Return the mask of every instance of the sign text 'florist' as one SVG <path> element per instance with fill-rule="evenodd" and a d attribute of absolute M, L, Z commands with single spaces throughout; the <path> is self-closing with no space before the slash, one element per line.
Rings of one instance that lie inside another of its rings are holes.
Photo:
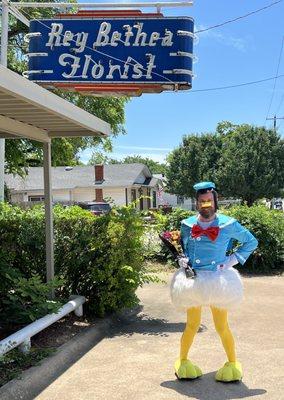
<path fill-rule="evenodd" d="M 76 85 L 89 85 L 85 87 L 112 87 L 114 92 L 116 87 L 132 87 L 147 88 L 152 91 L 172 90 L 191 88 L 192 78 L 193 48 L 193 19 L 186 17 L 146 17 L 142 14 L 138 17 L 134 17 L 75 19 L 64 19 L 32 21 L 30 27 L 29 69 L 28 73 L 29 79 L 46 84 L 57 86 L 61 84 Z"/>

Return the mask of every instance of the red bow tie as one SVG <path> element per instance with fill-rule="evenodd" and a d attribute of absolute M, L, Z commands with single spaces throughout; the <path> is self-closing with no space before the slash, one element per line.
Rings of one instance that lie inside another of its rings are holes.
<path fill-rule="evenodd" d="M 196 224 L 192 226 L 191 235 L 194 238 L 196 238 L 202 235 L 206 235 L 210 240 L 215 241 L 218 236 L 220 228 L 218 227 L 210 227 L 206 229 L 204 229 L 198 225 Z"/>

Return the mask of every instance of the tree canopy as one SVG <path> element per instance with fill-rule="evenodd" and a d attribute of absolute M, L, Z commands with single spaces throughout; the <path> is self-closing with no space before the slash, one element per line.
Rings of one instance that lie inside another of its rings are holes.
<path fill-rule="evenodd" d="M 124 128 L 125 118 L 125 104 L 129 99 L 125 97 L 116 98 L 112 97 L 97 97 L 85 95 L 81 95 L 77 93 L 56 90 L 55 93 L 90 113 L 111 124 L 112 136 L 126 133 Z M 26 139 L 14 139 L 12 140 L 6 140 L 5 150 L 6 154 L 6 159 L 5 168 L 6 172 L 18 173 L 22 174 L 25 167 L 38 165 L 42 165 L 42 146 L 40 143 Z M 52 163 L 54 166 L 61 165 L 74 165 L 79 163 L 79 152 L 89 147 L 93 147 L 99 145 L 111 150 L 111 138 L 105 139 L 94 137 L 84 137 L 82 138 L 61 138 L 52 140 Z M 21 22 L 12 17 L 10 19 L 9 34 L 8 67 L 15 72 L 22 74 L 23 71 L 28 69 L 26 53 L 28 52 L 28 46 L 24 39 L 24 35 L 28 32 L 28 28 Z M 59 10 L 48 8 L 24 8 L 22 12 L 28 19 L 45 18 L 50 18 L 56 14 Z"/>
<path fill-rule="evenodd" d="M 181 145 L 171 153 L 168 158 L 169 166 L 167 170 L 168 188 L 171 192 L 190 197 L 194 196 L 193 184 L 199 181 L 206 180 L 214 181 L 221 195 L 228 197 L 240 198 L 250 205 L 258 199 L 275 197 L 279 195 L 284 186 L 284 142 L 277 132 L 263 127 L 258 127 L 246 124 L 236 125 L 229 122 L 223 122 L 218 125 L 215 133 L 208 133 L 201 135 L 189 135 L 184 137 Z"/>
<path fill-rule="evenodd" d="M 88 163 L 89 165 L 100 164 L 126 164 L 139 163 L 147 165 L 151 172 L 155 174 L 165 174 L 166 169 L 166 165 L 164 163 L 160 163 L 149 158 L 150 157 L 145 157 L 138 155 L 132 155 L 128 156 L 121 160 L 116 160 L 118 159 L 111 158 L 104 154 L 100 152 L 94 152 L 91 158 Z"/>

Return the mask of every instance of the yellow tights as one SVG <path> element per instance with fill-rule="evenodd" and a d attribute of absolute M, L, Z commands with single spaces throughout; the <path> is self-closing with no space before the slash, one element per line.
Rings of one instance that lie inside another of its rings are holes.
<path fill-rule="evenodd" d="M 227 311 L 223 309 L 219 309 L 211 306 L 211 310 L 216 330 L 220 337 L 224 348 L 228 358 L 228 362 L 236 362 L 235 346 L 234 339 L 228 324 L 228 320 Z M 201 320 L 201 307 L 194 307 L 188 309 L 187 314 L 187 320 L 186 327 L 181 338 L 180 359 L 185 360 L 187 359 L 189 350 L 193 342 L 195 334 L 196 334 L 199 328 Z"/>

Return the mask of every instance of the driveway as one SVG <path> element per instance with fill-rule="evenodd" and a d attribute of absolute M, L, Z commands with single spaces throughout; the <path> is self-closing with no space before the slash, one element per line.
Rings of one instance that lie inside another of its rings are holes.
<path fill-rule="evenodd" d="M 134 314 L 127 314 L 112 320 L 112 324 L 105 326 L 104 337 L 92 345 L 59 373 L 49 379 L 48 372 L 53 367 L 48 358 L 42 366 L 41 381 L 46 370 L 46 382 L 37 388 L 29 374 L 18 384 L 22 385 L 22 396 L 16 398 L 44 400 L 124 400 L 128 399 L 143 400 L 160 400 L 197 399 L 201 400 L 256 399 L 282 400 L 284 396 L 284 279 L 279 277 L 255 277 L 243 279 L 245 287 L 245 300 L 241 308 L 230 315 L 230 325 L 235 336 L 238 358 L 243 363 L 244 377 L 242 382 L 226 384 L 214 382 L 215 371 L 226 361 L 223 349 L 213 326 L 210 312 L 206 307 L 203 311 L 202 325 L 193 345 L 191 357 L 203 370 L 203 377 L 194 381 L 177 381 L 174 375 L 173 364 L 179 352 L 179 340 L 184 327 L 185 315 L 175 311 L 170 302 L 168 282 L 164 284 L 149 284 L 138 290 L 138 295 L 141 301 L 141 308 Z M 91 340 L 83 336 L 76 337 L 76 341 Z M 30 393 L 24 385 L 30 383 Z M 165 275 L 167 282 L 170 277 Z"/>

